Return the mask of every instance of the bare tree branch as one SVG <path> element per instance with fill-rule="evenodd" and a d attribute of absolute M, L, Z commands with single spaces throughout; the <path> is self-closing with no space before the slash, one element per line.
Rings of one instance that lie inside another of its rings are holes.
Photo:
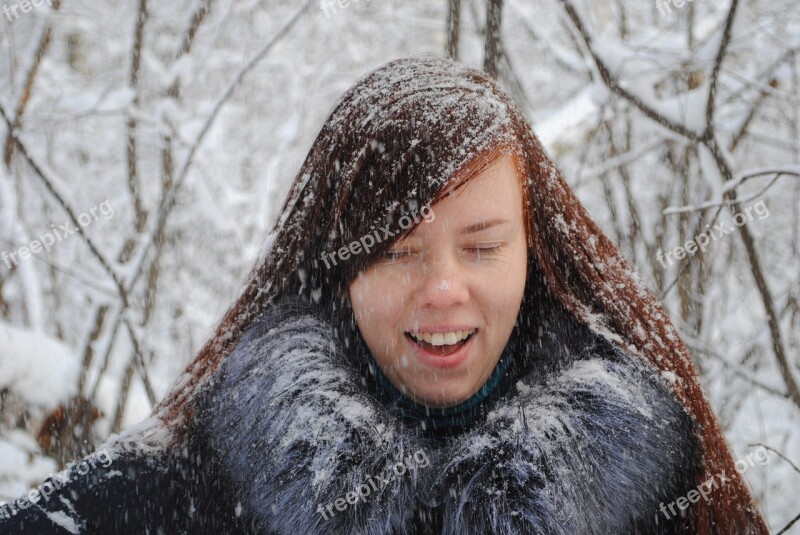
<path fill-rule="evenodd" d="M 3 107 L 0 104 L 0 115 L 8 128 L 10 137 L 13 141 L 19 153 L 34 172 L 57 203 L 67 214 L 71 222 L 77 229 L 76 233 L 80 236 L 98 262 L 113 281 L 123 305 L 123 310 L 129 310 L 129 299 L 128 292 L 119 276 L 90 237 L 84 232 L 73 209 L 55 186 L 55 180 L 51 179 L 43 169 L 30 154 L 15 130 Z M 151 404 L 155 404 L 156 396 L 150 384 L 141 354 L 137 353 L 136 357 L 139 368 L 139 372 L 144 384 Z M 140 345 L 133 329 L 130 318 L 123 314 L 123 320 L 126 325 L 131 336 L 134 349 L 138 352 Z"/>
<path fill-rule="evenodd" d="M 136 234 L 140 233 L 144 227 L 147 215 L 141 200 L 139 180 L 137 169 L 137 141 L 136 137 L 137 123 L 134 116 L 129 116 L 126 125 L 126 156 L 128 175 L 128 187 L 134 207 Z M 148 16 L 147 7 L 147 0 L 139 0 L 139 4 L 136 21 L 133 44 L 131 52 L 131 65 L 129 75 L 129 85 L 134 94 L 132 104 L 134 109 L 138 109 L 140 103 L 139 88 L 139 76 L 145 24 Z M 134 244 L 133 240 L 129 240 L 123 250 L 119 261 L 126 262 L 132 250 Z"/>
<path fill-rule="evenodd" d="M 592 47 L 592 38 L 570 0 L 560 0 L 569 18 L 582 38 L 605 84 L 616 94 L 626 99 L 648 117 L 689 140 L 704 145 L 712 156 L 724 182 L 728 183 L 734 178 L 731 166 L 716 137 L 713 125 L 713 115 L 720 70 L 730 43 L 730 36 L 738 5 L 738 0 L 732 0 L 726 19 L 721 41 L 712 70 L 706 113 L 706 127 L 703 133 L 699 135 L 684 126 L 668 119 L 621 86 L 600 57 L 595 52 Z M 743 243 L 753 277 L 760 295 L 767 317 L 774 354 L 781 374 L 794 404 L 800 409 L 800 387 L 794 377 L 792 369 L 785 351 L 777 314 L 751 231 L 744 225 L 739 232 Z M 734 208 L 738 209 L 736 190 L 732 189 L 726 193 Z M 665 296 L 674 283 L 664 292 Z"/>
<path fill-rule="evenodd" d="M 779 169 L 767 169 L 751 172 L 741 175 L 736 179 L 725 185 L 723 193 L 730 191 L 734 189 L 749 179 L 772 174 L 775 175 L 769 185 L 750 197 L 736 201 L 709 201 L 696 206 L 692 205 L 665 208 L 662 212 L 663 215 L 669 215 L 701 211 L 716 207 L 725 206 L 729 207 L 740 204 L 759 197 L 765 193 L 781 176 L 792 176 L 800 178 L 800 171 L 794 171 L 790 169 L 781 170 Z"/>
<path fill-rule="evenodd" d="M 32 65 L 29 71 L 25 82 L 23 86 L 22 92 L 15 111 L 13 126 L 8 132 L 5 143 L 4 160 L 6 167 L 10 165 L 14 144 L 11 135 L 11 130 L 21 128 L 23 115 L 26 109 L 39 68 L 51 42 L 52 29 L 49 23 L 44 30 L 34 53 Z M 57 11 L 60 8 L 61 0 L 54 0 L 52 4 L 53 11 Z"/>
<path fill-rule="evenodd" d="M 800 514 L 799 514 L 793 518 L 786 526 L 776 533 L 776 535 L 781 535 L 788 532 L 788 531 L 793 525 L 799 521 L 800 521 Z"/>
<path fill-rule="evenodd" d="M 212 109 L 195 141 L 191 147 L 178 175 L 172 186 L 162 200 L 159 208 L 158 217 L 154 226 L 138 255 L 138 262 L 128 283 L 131 287 L 142 273 L 146 256 L 157 241 L 157 237 L 167 220 L 175 201 L 177 193 L 187 176 L 197 152 L 224 104 L 228 101 L 247 73 L 249 73 L 292 28 L 313 3 L 313 0 L 307 0 L 305 4 L 301 7 L 272 39 L 242 68 Z"/>
<path fill-rule="evenodd" d="M 196 34 L 205 18 L 211 10 L 214 0 L 200 0 L 200 4 L 194 12 L 181 40 L 181 44 L 180 48 L 175 56 L 175 61 L 179 60 L 190 53 Z M 167 92 L 169 96 L 176 99 L 180 97 L 180 80 L 177 76 Z"/>
<path fill-rule="evenodd" d="M 622 97 L 636 107 L 647 117 L 657 122 L 670 130 L 696 142 L 701 142 L 701 136 L 685 126 L 671 120 L 648 105 L 640 98 L 621 86 L 602 59 L 595 52 L 592 45 L 592 38 L 570 0 L 560 0 L 569 18 L 581 37 L 588 52 L 592 58 L 593 62 L 605 85 L 615 94 Z"/>
<path fill-rule="evenodd" d="M 731 5 L 725 23 L 719 48 L 715 59 L 710 78 L 706 110 L 706 128 L 703 137 L 707 138 L 712 136 L 714 131 L 714 116 L 716 97 L 719 80 L 719 74 L 729 46 L 732 27 L 736 16 L 739 0 L 731 0 Z"/>
<path fill-rule="evenodd" d="M 155 306 L 158 287 L 160 261 L 164 243 L 166 239 L 166 226 L 160 228 L 155 238 L 155 251 L 147 269 L 146 287 L 144 291 L 144 302 L 140 324 L 144 328 L 148 323 Z M 214 0 L 202 0 L 193 14 L 181 40 L 180 49 L 176 52 L 174 64 L 190 53 L 197 31 L 210 10 Z M 162 201 L 170 189 L 174 180 L 173 136 L 174 126 L 170 125 L 172 130 L 163 134 L 162 139 L 161 157 L 162 163 Z M 112 423 L 113 432 L 118 432 L 122 427 L 124 413 L 129 397 L 135 363 L 129 362 L 123 375 L 118 403 Z M 180 76 L 176 76 L 166 91 L 165 97 L 177 103 L 181 100 Z M 140 234 L 143 229 L 137 226 L 136 235 Z M 128 243 L 135 243 L 132 237 Z"/>

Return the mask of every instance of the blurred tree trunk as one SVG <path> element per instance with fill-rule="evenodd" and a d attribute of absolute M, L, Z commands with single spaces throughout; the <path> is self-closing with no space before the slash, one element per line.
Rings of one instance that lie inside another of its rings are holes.
<path fill-rule="evenodd" d="M 459 54 L 460 26 L 461 10 L 461 0 L 448 0 L 447 33 L 447 40 L 446 51 L 449 57 L 454 60 L 459 60 Z"/>
<path fill-rule="evenodd" d="M 499 72 L 499 63 L 501 52 L 501 29 L 503 0 L 488 0 L 487 6 L 486 27 L 484 46 L 484 62 L 483 67 L 484 71 L 497 80 Z"/>

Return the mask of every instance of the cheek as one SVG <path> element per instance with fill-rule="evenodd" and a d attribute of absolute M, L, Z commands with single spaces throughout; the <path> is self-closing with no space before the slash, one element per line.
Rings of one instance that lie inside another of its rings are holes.
<path fill-rule="evenodd" d="M 480 281 L 483 295 L 497 307 L 502 308 L 517 305 L 516 301 L 521 301 L 526 283 L 528 266 L 527 249 L 524 242 L 516 245 L 511 253 L 505 260 L 502 265 L 498 265 L 485 279 Z"/>
<path fill-rule="evenodd" d="M 350 285 L 350 298 L 353 311 L 363 337 L 368 341 L 374 341 L 390 335 L 401 318 L 401 310 L 402 300 L 397 292 L 389 291 L 386 281 L 378 280 L 381 278 L 366 275 L 357 279 Z"/>
<path fill-rule="evenodd" d="M 392 315 L 393 310 L 397 308 L 400 301 L 400 296 L 392 288 L 394 287 L 383 277 L 366 275 L 357 279 L 350 285 L 350 298 L 355 314 L 361 314 L 366 320 L 368 316 L 379 316 L 383 317 Z"/>
<path fill-rule="evenodd" d="M 499 336 L 503 336 L 512 329 L 519 313 L 519 309 L 523 299 L 526 284 L 527 270 L 527 251 L 523 249 L 523 254 L 509 258 L 509 262 L 492 274 L 479 281 L 480 289 L 479 301 L 484 305 L 486 317 L 496 328 L 495 333 Z"/>
<path fill-rule="evenodd" d="M 521 232 L 517 239 L 517 242 L 509 271 L 508 284 L 509 287 L 508 298 L 511 302 L 510 305 L 518 305 L 521 301 L 523 297 L 527 278 L 528 264 L 528 252 L 527 243 L 524 232 Z"/>
<path fill-rule="evenodd" d="M 350 285 L 350 297 L 351 305 L 355 318 L 362 333 L 366 337 L 367 331 L 371 330 L 370 321 L 375 317 L 376 313 L 377 304 L 374 299 L 375 293 L 372 289 L 371 281 L 365 277 L 362 277 Z"/>

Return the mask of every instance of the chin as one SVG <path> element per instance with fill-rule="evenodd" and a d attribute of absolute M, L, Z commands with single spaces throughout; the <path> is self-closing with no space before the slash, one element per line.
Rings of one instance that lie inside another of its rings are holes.
<path fill-rule="evenodd" d="M 434 394 L 427 396 L 420 395 L 418 403 L 436 408 L 444 408 L 462 403 L 470 397 L 465 390 L 460 389 L 456 391 L 449 391 L 443 395 L 440 391 Z"/>

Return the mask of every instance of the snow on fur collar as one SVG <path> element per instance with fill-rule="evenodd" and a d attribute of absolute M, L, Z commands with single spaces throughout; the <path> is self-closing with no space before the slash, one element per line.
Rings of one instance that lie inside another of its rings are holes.
<path fill-rule="evenodd" d="M 253 323 L 213 378 L 199 404 L 198 427 L 242 507 L 260 533 L 335 533 L 398 534 L 432 532 L 451 534 L 524 533 L 671 533 L 671 527 L 656 519 L 660 502 L 671 502 L 690 488 L 697 462 L 692 422 L 655 371 L 639 359 L 561 325 L 548 331 L 534 350 L 533 365 L 477 426 L 442 443 L 421 437 L 369 394 L 352 361 L 334 340 L 334 327 L 297 298 L 284 299 Z"/>

